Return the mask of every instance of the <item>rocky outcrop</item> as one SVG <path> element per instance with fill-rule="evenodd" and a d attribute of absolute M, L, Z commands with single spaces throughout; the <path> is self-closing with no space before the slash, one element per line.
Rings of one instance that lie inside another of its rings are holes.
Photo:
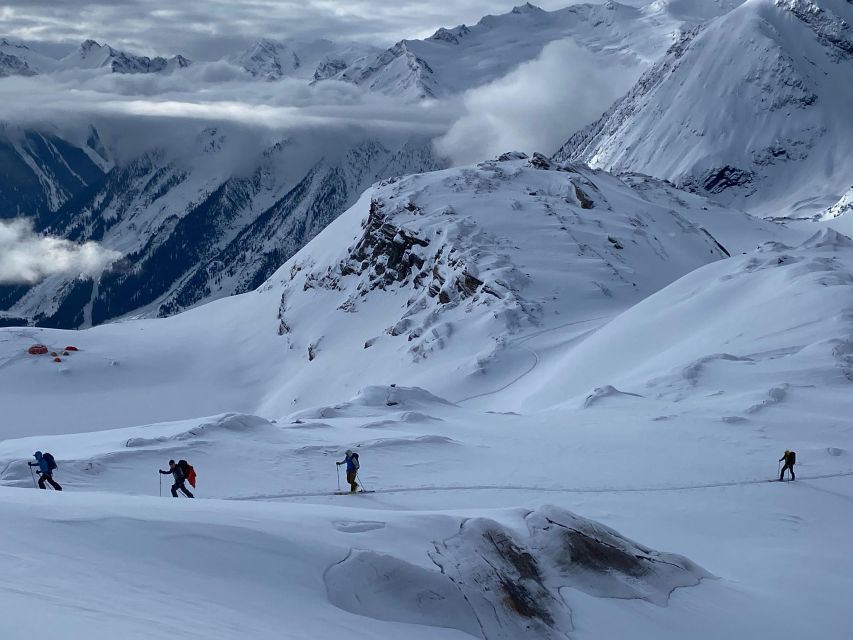
<path fill-rule="evenodd" d="M 663 607 L 676 588 L 698 585 L 709 573 L 683 556 L 655 551 L 630 540 L 610 528 L 555 507 L 546 506 L 526 514 L 519 528 L 511 528 L 485 517 L 463 520 L 457 535 L 436 543 L 430 557 L 439 571 L 411 564 L 389 554 L 366 549 L 355 549 L 325 573 L 324 579 L 331 604 L 353 613 L 374 618 L 458 630 L 471 636 L 496 640 L 565 640 L 575 628 L 573 617 L 573 594 L 579 592 L 595 598 L 639 599 Z"/>

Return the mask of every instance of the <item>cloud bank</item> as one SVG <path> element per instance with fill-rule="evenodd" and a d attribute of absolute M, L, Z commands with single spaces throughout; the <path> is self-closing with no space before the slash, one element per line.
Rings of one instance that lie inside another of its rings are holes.
<path fill-rule="evenodd" d="M 62 53 L 87 38 L 107 41 L 115 46 L 149 54 L 163 55 L 179 53 L 198 60 L 217 60 L 225 52 L 244 48 L 261 37 L 310 39 L 320 37 L 358 40 L 387 46 L 402 38 L 426 37 L 440 27 L 474 23 L 487 14 L 505 13 L 522 0 L 434 0 L 428 3 L 412 0 L 262 0 L 181 2 L 160 0 L 5 0 L 0 11 L 0 34 L 43 43 L 43 47 L 52 53 Z M 536 3 L 544 9 L 559 9 L 571 3 L 564 0 L 540 0 Z"/>
<path fill-rule="evenodd" d="M 568 39 L 548 44 L 540 56 L 491 84 L 466 92 L 463 98 L 464 113 L 436 143 L 437 150 L 459 164 L 473 163 L 509 150 L 538 151 L 548 154 L 553 153 L 572 133 L 596 120 L 614 101 L 625 93 L 636 79 L 638 71 L 603 65 L 592 53 Z"/>
<path fill-rule="evenodd" d="M 118 252 L 105 249 L 95 242 L 76 244 L 66 240 L 35 234 L 29 220 L 18 219 L 10 221 L 0 221 L 0 284 L 34 284 L 49 276 L 61 274 L 72 276 L 80 275 L 97 276 L 111 263 L 121 256 Z"/>

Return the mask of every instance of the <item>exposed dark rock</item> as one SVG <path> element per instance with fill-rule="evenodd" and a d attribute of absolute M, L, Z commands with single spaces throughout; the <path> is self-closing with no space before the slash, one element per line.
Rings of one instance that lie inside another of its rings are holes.
<path fill-rule="evenodd" d="M 542 154 L 538 152 L 534 152 L 532 160 L 530 162 L 531 167 L 542 170 L 550 170 L 552 167 L 552 163 L 547 157 Z"/>
<path fill-rule="evenodd" d="M 725 166 L 718 169 L 710 171 L 702 181 L 702 189 L 707 192 L 717 194 L 722 192 L 730 188 L 743 186 L 749 184 L 753 181 L 753 172 L 729 166 Z"/>
<path fill-rule="evenodd" d="M 504 162 L 516 160 L 526 160 L 530 157 L 525 153 L 518 151 L 512 151 L 501 154 L 498 158 L 498 162 Z"/>
<path fill-rule="evenodd" d="M 588 196 L 586 192 L 581 189 L 578 185 L 573 183 L 576 197 L 582 209 L 592 209 L 594 206 L 594 201 Z"/>

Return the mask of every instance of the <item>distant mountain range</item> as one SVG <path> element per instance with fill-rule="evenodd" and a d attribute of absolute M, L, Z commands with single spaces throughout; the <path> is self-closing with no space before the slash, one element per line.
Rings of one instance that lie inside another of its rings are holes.
<path fill-rule="evenodd" d="M 322 40 L 307 42 L 261 40 L 246 51 L 226 56 L 229 64 L 245 69 L 246 81 L 274 82 L 285 77 L 315 84 L 333 79 L 407 101 L 439 100 L 488 83 L 538 55 L 547 42 L 569 38 L 605 59 L 636 70 L 638 83 L 594 124 L 572 135 L 556 155 L 556 161 L 580 162 L 618 174 L 644 174 L 766 217 L 837 217 L 850 214 L 851 141 L 853 125 L 848 113 L 853 100 L 853 5 L 846 0 L 770 0 L 732 1 L 660 0 L 639 8 L 617 3 L 578 5 L 550 13 L 527 3 L 502 16 L 486 16 L 475 25 L 441 29 L 425 40 L 403 40 L 388 49 Z M 0 182 L 0 218 L 34 217 L 37 230 L 76 241 L 95 240 L 125 256 L 99 279 L 54 276 L 34 286 L 0 286 L 0 308 L 8 321 L 74 328 L 137 315 L 169 315 L 204 302 L 255 288 L 378 180 L 444 168 L 449 162 L 436 156 L 429 137 L 364 129 L 338 139 L 338 133 L 299 132 L 271 140 L 265 148 L 248 153 L 228 126 L 191 127 L 169 144 L 114 155 L 98 122 L 72 132 L 52 126 L 0 125 L 0 168 L 9 179 Z M 187 73 L 188 59 L 135 56 L 89 40 L 62 60 L 49 59 L 20 43 L 1 40 L 0 59 L 4 75 L 59 74 L 83 69 L 99 73 Z"/>

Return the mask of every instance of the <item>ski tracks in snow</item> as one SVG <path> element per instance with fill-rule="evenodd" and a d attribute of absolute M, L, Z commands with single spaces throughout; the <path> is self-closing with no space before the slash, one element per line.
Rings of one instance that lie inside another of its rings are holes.
<path fill-rule="evenodd" d="M 521 485 L 424 486 L 418 487 L 378 489 L 368 493 L 386 494 L 430 492 L 475 491 L 509 491 L 578 494 L 639 493 L 653 493 L 683 491 L 743 486 L 772 484 L 778 481 L 774 479 L 754 479 L 748 480 L 661 487 L 620 487 L 598 488 L 564 488 Z M 232 497 L 225 499 L 241 501 L 320 497 L 339 495 L 335 492 L 315 492 L 279 494 L 266 494 Z M 815 480 L 853 476 L 853 470 L 839 473 L 808 476 L 802 476 L 793 483 L 800 483 L 804 480 Z"/>
<path fill-rule="evenodd" d="M 522 349 L 531 355 L 533 359 L 532 363 L 528 368 L 513 379 L 496 389 L 476 394 L 460 399 L 454 401 L 455 404 L 461 404 L 473 400 L 498 394 L 516 384 L 521 380 L 529 375 L 539 366 L 541 359 L 538 353 L 533 349 L 529 347 L 526 343 L 545 334 L 553 332 L 569 327 L 597 321 L 604 319 L 604 317 L 598 317 L 582 320 L 569 322 L 550 328 L 537 331 L 512 341 L 508 342 L 508 347 L 514 347 Z M 584 336 L 588 335 L 596 329 L 573 336 L 572 342 Z"/>

